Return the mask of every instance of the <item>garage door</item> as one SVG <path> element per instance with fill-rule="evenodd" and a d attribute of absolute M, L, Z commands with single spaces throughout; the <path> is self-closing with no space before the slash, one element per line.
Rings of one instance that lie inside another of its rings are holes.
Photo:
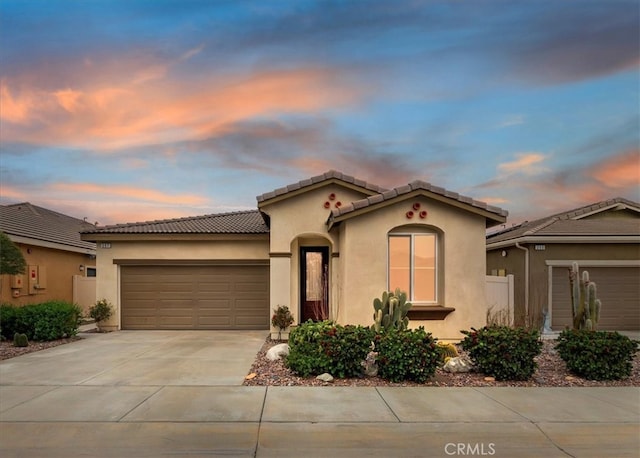
<path fill-rule="evenodd" d="M 221 330 L 225 329 L 248 330 L 269 329 L 269 267 L 260 265 L 172 266 L 130 266 L 122 265 L 121 270 L 121 289 L 122 329 L 174 329 L 178 330 L 199 329 Z"/>
<path fill-rule="evenodd" d="M 597 284 L 597 294 L 602 303 L 601 315 L 598 325 L 599 330 L 640 331 L 640 267 L 589 267 L 580 267 L 580 271 L 587 270 L 591 280 Z M 552 329 L 561 330 L 572 325 L 568 272 L 566 267 L 553 267 L 552 276 L 553 280 L 552 289 Z"/>

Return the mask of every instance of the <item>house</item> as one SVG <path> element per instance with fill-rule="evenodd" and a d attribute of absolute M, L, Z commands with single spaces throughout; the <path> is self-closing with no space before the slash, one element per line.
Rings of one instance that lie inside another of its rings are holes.
<path fill-rule="evenodd" d="M 577 261 L 581 270 L 588 270 L 592 281 L 597 284 L 597 293 L 603 304 L 598 328 L 602 330 L 640 331 L 640 204 L 623 198 L 615 198 L 521 224 L 487 236 L 487 274 L 514 274 L 515 313 L 517 325 L 527 320 L 541 321 L 543 312 L 547 315 L 546 325 L 557 331 L 572 326 L 568 269 L 573 261 Z"/>
<path fill-rule="evenodd" d="M 410 315 L 412 326 L 423 325 L 440 338 L 459 338 L 461 329 L 484 324 L 486 309 L 484 302 L 486 260 L 484 248 L 486 228 L 505 222 L 507 212 L 421 181 L 388 190 L 333 170 L 328 172 L 258 196 L 256 210 L 93 228 L 82 233 L 83 240 L 98 242 L 98 297 L 105 297 L 116 306 L 117 312 L 110 323 L 113 328 L 130 329 L 269 329 L 272 310 L 281 304 L 290 307 L 297 324 L 310 319 L 330 318 L 346 324 L 372 324 L 372 301 L 385 290 L 399 287 L 407 292 L 413 305 Z"/>
<path fill-rule="evenodd" d="M 18 305 L 43 302 L 50 300 L 60 300 L 77 303 L 86 309 L 95 302 L 95 278 L 96 274 L 95 259 L 96 252 L 95 243 L 81 240 L 80 232 L 94 227 L 94 224 L 25 202 L 17 204 L 0 206 L 0 231 L 4 232 L 20 249 L 28 266 L 26 274 L 11 276 L 3 274 L 1 289 L 1 302 Z"/>

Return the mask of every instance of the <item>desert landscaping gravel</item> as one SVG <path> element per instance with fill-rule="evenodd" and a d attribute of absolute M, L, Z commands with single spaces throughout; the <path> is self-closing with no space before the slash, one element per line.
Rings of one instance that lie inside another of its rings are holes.
<path fill-rule="evenodd" d="M 541 353 L 536 359 L 538 367 L 532 379 L 528 381 L 505 381 L 485 380 L 486 375 L 475 372 L 459 374 L 451 374 L 438 369 L 432 379 L 423 385 L 411 382 L 399 383 L 388 382 L 378 377 L 369 377 L 345 379 L 335 379 L 330 383 L 318 380 L 314 377 L 298 377 L 287 368 L 282 360 L 268 361 L 265 356 L 268 349 L 280 342 L 267 338 L 248 374 L 250 378 L 244 381 L 244 385 L 256 386 L 409 386 L 459 387 L 504 386 L 534 387 L 592 386 L 640 386 L 640 355 L 636 352 L 631 376 L 625 380 L 613 381 L 595 381 L 587 380 L 572 374 L 567 370 L 564 362 L 554 348 L 555 341 L 544 339 Z M 465 353 L 458 348 L 460 355 Z"/>

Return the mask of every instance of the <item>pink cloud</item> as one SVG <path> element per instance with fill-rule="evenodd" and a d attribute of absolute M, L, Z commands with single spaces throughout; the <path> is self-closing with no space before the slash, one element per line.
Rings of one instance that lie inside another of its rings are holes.
<path fill-rule="evenodd" d="M 51 190 L 55 192 L 61 192 L 73 194 L 91 194 L 103 196 L 112 196 L 125 197 L 129 200 L 138 201 L 143 201 L 171 205 L 177 205 L 194 206 L 206 204 L 208 200 L 201 196 L 188 194 L 172 195 L 151 189 L 128 186 L 123 186 L 101 185 L 89 183 L 56 183 L 51 186 Z"/>
<path fill-rule="evenodd" d="M 591 167 L 587 172 L 601 183 L 610 188 L 620 188 L 640 186 L 640 149 L 635 149 L 627 151 L 616 156 L 603 161 Z"/>
<path fill-rule="evenodd" d="M 0 115 L 4 123 L 2 140 L 41 144 L 53 144 L 102 150 L 133 146 L 209 138 L 221 132 L 230 124 L 273 113 L 305 113 L 352 103 L 358 99 L 360 91 L 344 84 L 336 70 L 320 68 L 302 68 L 294 70 L 257 72 L 249 77 L 230 77 L 224 80 L 214 78 L 179 81 L 172 79 L 171 67 L 198 54 L 199 48 L 187 52 L 174 63 L 141 62 L 137 67 L 129 62 L 128 80 L 122 80 L 122 73 L 115 73 L 104 63 L 106 77 L 94 78 L 97 64 L 91 61 L 88 79 L 53 90 L 42 89 L 28 77 L 2 82 L 3 109 Z"/>
<path fill-rule="evenodd" d="M 517 153 L 514 161 L 502 163 L 498 165 L 498 171 L 509 174 L 518 173 L 529 175 L 534 175 L 548 170 L 540 165 L 548 157 L 543 154 L 535 152 L 528 152 L 526 153 Z"/>

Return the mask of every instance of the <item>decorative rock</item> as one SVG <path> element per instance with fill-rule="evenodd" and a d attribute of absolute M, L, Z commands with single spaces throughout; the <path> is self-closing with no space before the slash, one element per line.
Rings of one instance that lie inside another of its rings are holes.
<path fill-rule="evenodd" d="M 446 363 L 444 364 L 443 369 L 444 371 L 452 373 L 464 373 L 469 372 L 472 368 L 472 364 L 467 360 L 463 357 L 451 357 L 453 358 L 448 358 Z"/>
<path fill-rule="evenodd" d="M 266 358 L 271 361 L 274 361 L 280 358 L 289 354 L 289 345 L 285 343 L 279 344 L 272 347 L 268 350 L 266 354 Z"/>
<path fill-rule="evenodd" d="M 492 377 L 486 376 L 488 377 L 484 377 L 484 381 L 489 382 L 494 382 L 496 378 Z"/>
<path fill-rule="evenodd" d="M 257 374 L 255 373 L 250 373 L 252 374 L 248 374 L 245 378 L 246 380 L 250 380 L 256 377 Z"/>
<path fill-rule="evenodd" d="M 574 380 L 576 378 L 572 376 L 567 376 L 566 375 L 565 380 L 570 381 Z"/>
<path fill-rule="evenodd" d="M 376 362 L 378 354 L 377 352 L 370 351 L 367 355 L 366 359 L 360 363 L 363 366 L 365 375 L 369 377 L 374 377 L 378 375 L 378 366 Z"/>
<path fill-rule="evenodd" d="M 323 373 L 323 374 L 317 376 L 316 379 L 319 380 L 326 382 L 330 382 L 329 383 L 334 381 L 334 379 L 331 375 L 327 373 Z"/>

